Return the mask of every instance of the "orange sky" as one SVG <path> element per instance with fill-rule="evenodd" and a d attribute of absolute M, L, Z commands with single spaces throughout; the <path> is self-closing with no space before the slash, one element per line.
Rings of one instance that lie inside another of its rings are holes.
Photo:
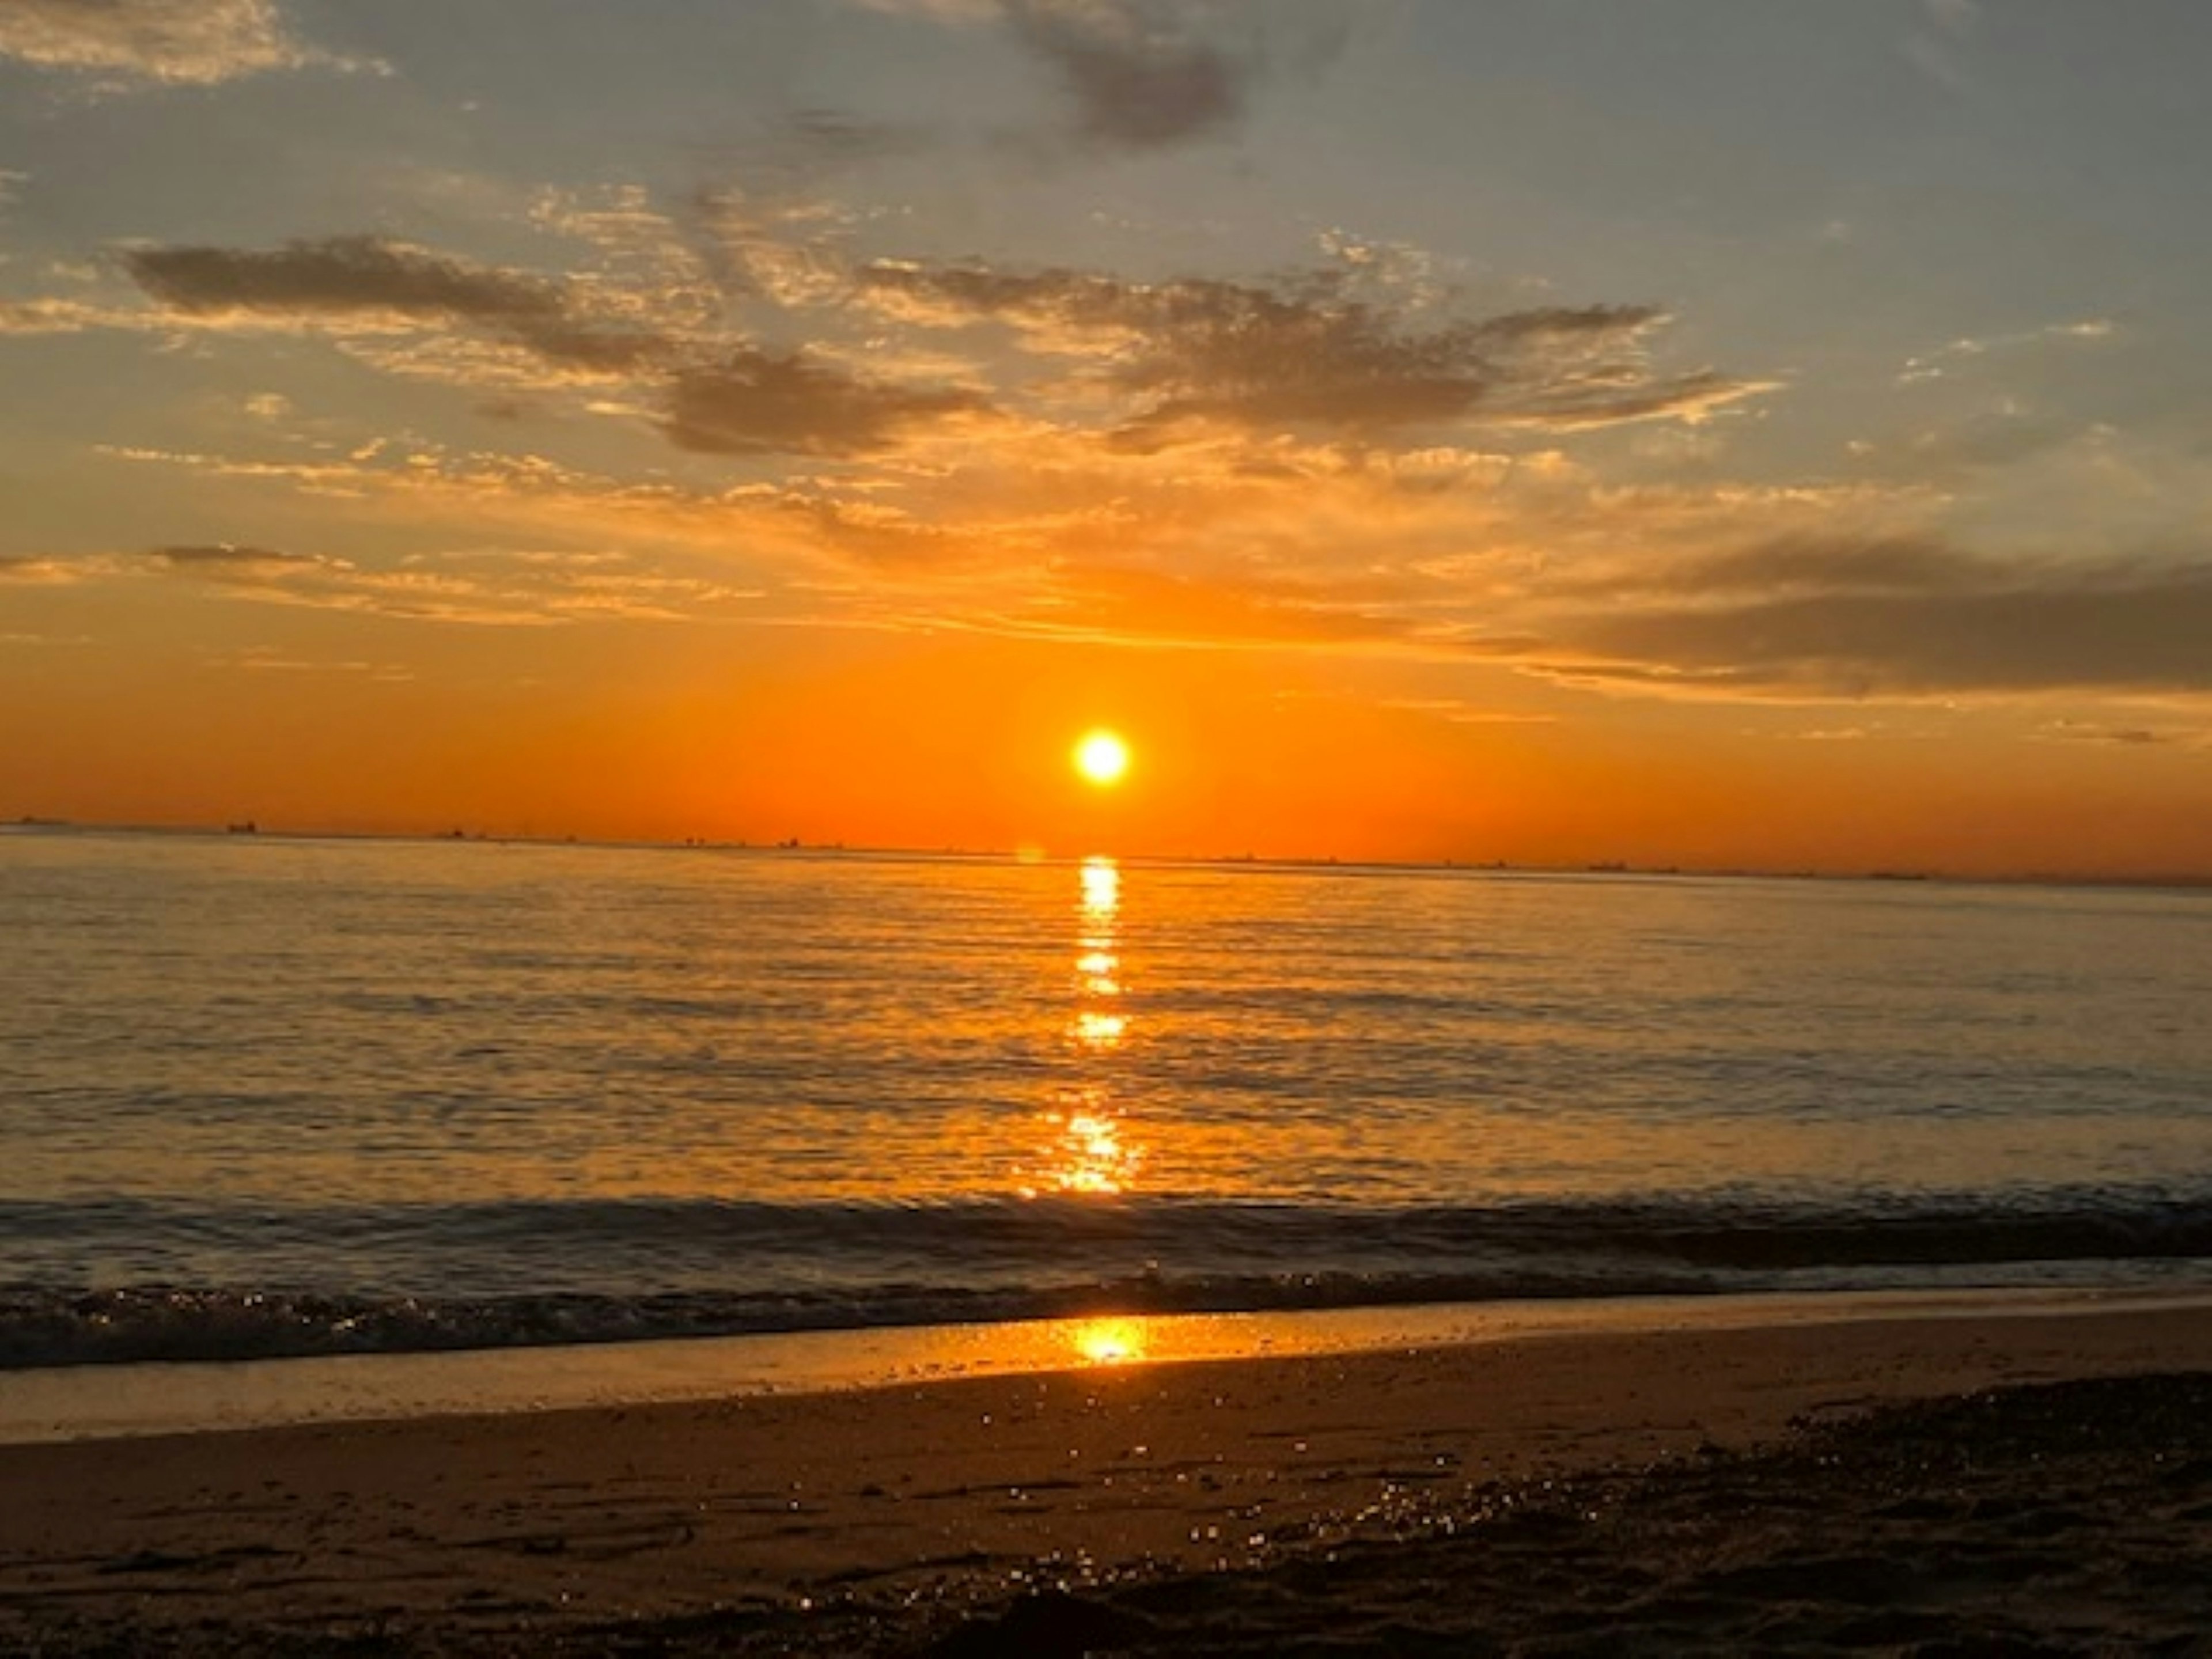
<path fill-rule="evenodd" d="M 741 6 L 358 8 L 328 0 L 15 1 L 0 30 L 0 818 L 963 848 L 1775 869 L 2212 874 L 2212 472 L 2202 439 L 2203 238 L 2192 142 L 2212 12 L 2148 0 L 2122 39 L 2082 9 L 2002 9 L 1954 0 L 1757 12 L 1717 0 L 1655 0 L 1583 27 L 1584 9 L 1334 0 L 775 0 Z M 1124 732 L 1137 764 L 1110 793 L 1073 775 L 1068 745 L 1095 724 Z"/>
<path fill-rule="evenodd" d="M 252 817 L 266 826 L 658 839 L 703 838 L 1197 856 L 1243 855 L 1773 868 L 2172 872 L 2197 868 L 2212 794 L 2193 757 L 2086 743 L 2011 741 L 2025 764 L 2002 772 L 1959 757 L 2007 741 L 2005 709 L 1982 717 L 1990 732 L 1798 737 L 1796 710 L 1749 715 L 1736 708 L 1626 709 L 1607 723 L 1532 714 L 1474 718 L 1388 683 L 1360 688 L 1342 664 L 1299 654 L 1009 641 L 951 632 L 887 642 L 864 634 L 736 630 L 678 652 L 661 629 L 634 623 L 443 640 L 453 658 L 405 677 L 241 659 L 210 662 L 168 605 L 135 617 L 135 645 L 64 696 L 16 661 L 0 679 L 0 745 L 11 774 L 64 781 L 21 809 L 100 822 L 214 823 Z M 1103 791 L 1073 774 L 1068 747 L 1097 724 L 1123 733 L 1135 751 L 1129 777 Z M 303 637 L 368 661 L 407 625 L 315 616 Z"/>

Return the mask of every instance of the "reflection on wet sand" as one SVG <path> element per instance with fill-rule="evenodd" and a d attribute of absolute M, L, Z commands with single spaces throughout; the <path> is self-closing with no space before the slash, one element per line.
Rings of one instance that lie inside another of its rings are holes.
<path fill-rule="evenodd" d="M 1148 1357 L 1150 1340 L 1149 1322 L 1142 1318 L 1111 1316 L 1067 1322 L 1068 1343 L 1083 1362 L 1096 1365 L 1111 1365 L 1140 1362 Z"/>

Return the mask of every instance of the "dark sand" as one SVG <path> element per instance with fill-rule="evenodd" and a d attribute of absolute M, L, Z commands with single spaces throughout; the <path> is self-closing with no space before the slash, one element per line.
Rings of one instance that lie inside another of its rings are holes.
<path fill-rule="evenodd" d="M 1361 1653 L 1604 1652 L 2212 1653 L 2212 1310 L 2140 1310 L 1548 1337 L 1423 1352 L 1146 1366 L 702 1405 L 313 1427 L 0 1449 L 0 1651 L 58 1654 Z"/>

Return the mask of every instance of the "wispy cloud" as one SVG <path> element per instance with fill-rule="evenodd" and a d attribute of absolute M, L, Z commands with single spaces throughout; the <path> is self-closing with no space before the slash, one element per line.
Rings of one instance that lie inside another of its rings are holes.
<path fill-rule="evenodd" d="M 264 72 L 318 66 L 352 70 L 382 68 L 370 60 L 343 58 L 307 44 L 292 33 L 273 0 L 8 0 L 0 8 L 0 54 L 47 70 L 83 76 L 103 86 L 211 85 Z"/>
<path fill-rule="evenodd" d="M 1656 695 L 1798 702 L 1938 699 L 1960 696 L 2212 696 L 2212 561 L 2172 556 L 2001 557 L 1931 532 L 1841 533 L 1821 526 L 1853 516 L 1875 521 L 1898 504 L 1808 490 L 1615 491 L 1569 465 L 1461 465 L 1442 489 L 1406 480 L 1394 458 L 1323 447 L 1283 450 L 1269 470 L 1218 455 L 1115 459 L 1055 440 L 1011 444 L 979 477 L 926 480 L 902 500 L 818 478 L 700 492 L 574 474 L 549 462 L 390 449 L 348 459 L 282 463 L 136 452 L 124 458 L 380 505 L 420 530 L 428 515 L 480 538 L 515 526 L 682 551 L 672 568 L 653 555 L 608 565 L 598 555 L 427 556 L 381 570 L 258 546 L 217 544 L 159 548 L 118 567 L 38 558 L 0 563 L 0 581 L 55 583 L 137 571 L 243 598 L 429 619 L 514 624 L 623 615 L 775 617 L 735 597 L 866 573 L 803 606 L 807 619 L 859 626 L 955 628 L 1010 635 L 1495 663 L 1565 683 Z"/>
<path fill-rule="evenodd" d="M 76 561 L 63 558 L 27 555 L 0 555 L 0 585 L 58 586 L 74 584 L 90 574 L 89 568 Z"/>
<path fill-rule="evenodd" d="M 0 337 L 78 333 L 94 329 L 109 328 L 130 329 L 144 324 L 144 317 L 108 307 L 64 297 L 40 297 L 19 300 L 0 300 Z"/>
<path fill-rule="evenodd" d="M 157 309 L 133 313 L 67 299 L 15 302 L 0 310 L 0 331 L 54 332 L 100 326 L 319 329 L 355 356 L 396 374 L 441 379 L 502 394 L 570 388 L 589 394 L 591 409 L 636 413 L 682 449 L 737 456 L 872 457 L 930 434 L 948 441 L 990 416 L 1081 433 L 1132 454 L 1206 443 L 1224 431 L 1261 444 L 1279 435 L 1332 434 L 1395 447 L 1473 427 L 1567 431 L 1663 418 L 1692 422 L 1773 388 L 1773 383 L 1659 360 L 1665 314 L 1652 305 L 1553 307 L 1483 316 L 1455 315 L 1450 295 L 1401 258 L 1346 242 L 1326 265 L 1262 283 L 1194 277 L 1142 284 L 1104 272 L 846 258 L 837 218 L 790 210 L 769 222 L 729 201 L 710 227 L 732 259 L 721 291 L 757 308 L 767 329 L 806 343 L 774 347 L 728 323 L 702 264 L 676 246 L 666 222 L 637 202 L 587 206 L 541 204 L 543 228 L 591 244 L 628 269 L 555 277 L 366 235 L 296 241 L 270 250 L 182 245 L 127 248 L 120 264 Z"/>
<path fill-rule="evenodd" d="M 490 549 L 409 556 L 393 565 L 368 566 L 346 559 L 244 545 L 210 544 L 159 547 L 143 553 L 51 561 L 73 568 L 76 580 L 162 579 L 185 582 L 222 597 L 279 605 L 376 615 L 410 621 L 483 626 L 544 626 L 592 621 L 678 622 L 702 620 L 759 597 L 757 592 L 655 568 L 627 553 Z"/>
<path fill-rule="evenodd" d="M 983 319 L 1010 325 L 1030 351 L 1093 360 L 1097 380 L 1139 400 L 1122 435 L 1135 443 L 1164 441 L 1182 422 L 1222 421 L 1262 429 L 1328 429 L 1375 433 L 1462 422 L 1577 428 L 1662 416 L 1694 417 L 1772 387 L 1707 369 L 1668 372 L 1653 367 L 1648 344 L 1665 316 L 1649 305 L 1543 308 L 1474 319 L 1425 324 L 1348 296 L 1329 272 L 1275 287 L 1202 278 L 1143 285 L 1096 273 L 878 261 L 855 273 L 860 293 L 885 312 L 925 325 L 957 326 Z"/>
<path fill-rule="evenodd" d="M 2118 332 L 2118 324 L 2108 318 L 2088 318 L 1992 336 L 1958 337 L 1907 360 L 1897 380 L 1901 386 L 1941 379 L 1971 363 L 2007 351 L 2047 344 L 2092 344 L 2111 341 Z"/>
<path fill-rule="evenodd" d="M 2037 728 L 2035 736 L 2047 742 L 2137 747 L 2171 747 L 2196 750 L 2212 748 L 2212 721 L 2191 725 L 2161 724 L 2118 724 L 2073 720 L 2049 720 Z"/>
<path fill-rule="evenodd" d="M 1403 641 L 1415 632 L 1412 620 L 1370 605 L 1325 582 L 1296 582 L 1275 577 L 1195 578 L 1110 565 L 1076 565 L 1053 571 L 1050 583 L 1018 622 L 1025 630 L 1079 633 L 1087 637 L 1171 641 L 1208 645 L 1295 644 L 1322 646 Z"/>

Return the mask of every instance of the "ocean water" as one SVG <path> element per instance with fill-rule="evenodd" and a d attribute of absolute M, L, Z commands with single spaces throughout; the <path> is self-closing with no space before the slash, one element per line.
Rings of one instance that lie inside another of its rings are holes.
<path fill-rule="evenodd" d="M 785 853 L 15 831 L 0 836 L 0 1366 L 387 1352 L 1043 1317 L 1791 1290 L 2195 1285 L 2212 1273 L 2212 892 L 903 858 Z"/>

